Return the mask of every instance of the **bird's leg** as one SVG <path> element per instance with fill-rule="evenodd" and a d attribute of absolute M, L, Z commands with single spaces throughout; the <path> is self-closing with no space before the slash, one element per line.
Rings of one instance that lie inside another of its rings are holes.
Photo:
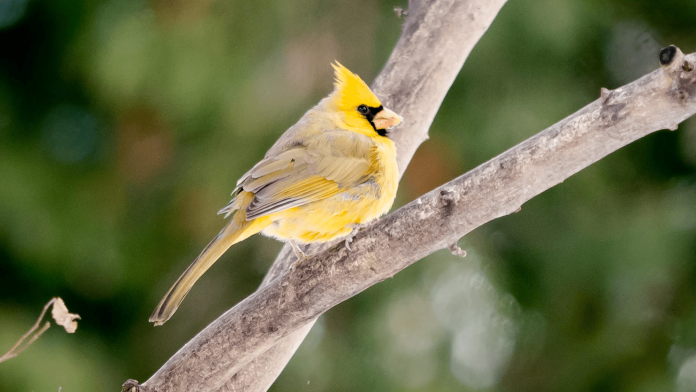
<path fill-rule="evenodd" d="M 346 237 L 345 242 L 345 246 L 348 251 L 353 251 L 350 247 L 350 243 L 354 242 L 353 241 L 354 236 L 361 230 L 366 227 L 367 227 L 367 224 L 362 223 L 364 224 L 357 224 L 353 225 L 351 233 Z"/>
<path fill-rule="evenodd" d="M 345 240 L 345 246 L 348 251 L 352 251 L 351 247 L 350 249 L 350 244 L 353 240 L 353 233 L 352 233 L 348 235 Z"/>
<path fill-rule="evenodd" d="M 288 241 L 292 247 L 293 251 L 297 258 L 295 262 L 290 265 L 290 271 L 294 271 L 297 266 L 304 260 L 307 258 L 307 255 L 302 251 L 298 245 L 293 239 L 289 239 Z"/>
<path fill-rule="evenodd" d="M 289 239 L 288 241 L 292 247 L 294 252 L 297 257 L 297 261 L 295 262 L 298 262 L 306 258 L 306 254 L 302 251 L 298 245 L 293 239 Z"/>

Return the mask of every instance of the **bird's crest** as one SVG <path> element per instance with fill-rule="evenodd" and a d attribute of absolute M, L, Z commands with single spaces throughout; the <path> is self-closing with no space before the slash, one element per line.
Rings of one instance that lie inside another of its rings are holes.
<path fill-rule="evenodd" d="M 334 96 L 335 102 L 340 109 L 346 111 L 354 111 L 356 107 L 363 104 L 371 107 L 378 107 L 382 105 L 379 100 L 362 79 L 357 75 L 353 73 L 337 61 L 332 65 L 335 71 Z"/>

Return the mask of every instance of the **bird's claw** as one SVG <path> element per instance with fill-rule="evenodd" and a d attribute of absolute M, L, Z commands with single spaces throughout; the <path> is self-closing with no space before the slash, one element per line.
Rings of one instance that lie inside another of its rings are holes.
<path fill-rule="evenodd" d="M 290 239 L 288 241 L 292 247 L 293 251 L 297 258 L 297 260 L 291 265 L 290 270 L 294 270 L 296 266 L 304 260 L 308 258 L 308 256 L 301 250 L 299 246 L 294 240 Z"/>
<path fill-rule="evenodd" d="M 300 264 L 308 258 L 308 256 L 306 256 L 303 252 L 303 254 L 302 256 L 298 256 L 298 259 L 290 265 L 290 271 L 294 271 Z"/>
<path fill-rule="evenodd" d="M 350 248 L 350 243 L 354 242 L 353 241 L 353 236 L 351 233 L 345 240 L 345 246 L 348 251 L 352 251 L 351 246 Z"/>
<path fill-rule="evenodd" d="M 353 230 L 351 232 L 345 240 L 345 246 L 348 251 L 352 251 L 352 248 L 350 247 L 350 243 L 352 243 L 356 234 L 363 229 L 368 226 L 368 224 L 362 223 L 361 224 L 357 224 L 353 226 Z"/>

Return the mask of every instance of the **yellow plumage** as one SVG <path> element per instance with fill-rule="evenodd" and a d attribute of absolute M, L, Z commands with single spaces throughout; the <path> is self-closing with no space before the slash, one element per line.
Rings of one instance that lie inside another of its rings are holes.
<path fill-rule="evenodd" d="M 228 224 L 211 242 L 175 283 L 156 308 L 149 320 L 160 326 L 170 318 L 195 282 L 230 246 L 258 232 L 279 239 L 303 243 L 322 242 L 348 235 L 356 225 L 366 223 L 389 211 L 395 197 L 398 181 L 395 144 L 386 136 L 386 129 L 401 122 L 401 117 L 382 106 L 379 100 L 361 79 L 340 64 L 335 63 L 335 90 L 308 112 L 293 126 L 287 130 L 269 150 L 262 161 L 257 164 L 238 181 L 232 201 L 219 212 L 227 217 L 232 216 Z"/>

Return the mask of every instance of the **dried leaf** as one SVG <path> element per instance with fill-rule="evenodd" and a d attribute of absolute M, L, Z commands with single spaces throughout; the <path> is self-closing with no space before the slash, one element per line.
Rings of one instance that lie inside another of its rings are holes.
<path fill-rule="evenodd" d="M 80 319 L 80 315 L 76 314 L 69 313 L 67 308 L 64 302 L 60 297 L 56 297 L 53 305 L 52 312 L 52 316 L 56 323 L 64 327 L 67 333 L 74 333 L 77 328 L 77 324 L 76 319 Z"/>

